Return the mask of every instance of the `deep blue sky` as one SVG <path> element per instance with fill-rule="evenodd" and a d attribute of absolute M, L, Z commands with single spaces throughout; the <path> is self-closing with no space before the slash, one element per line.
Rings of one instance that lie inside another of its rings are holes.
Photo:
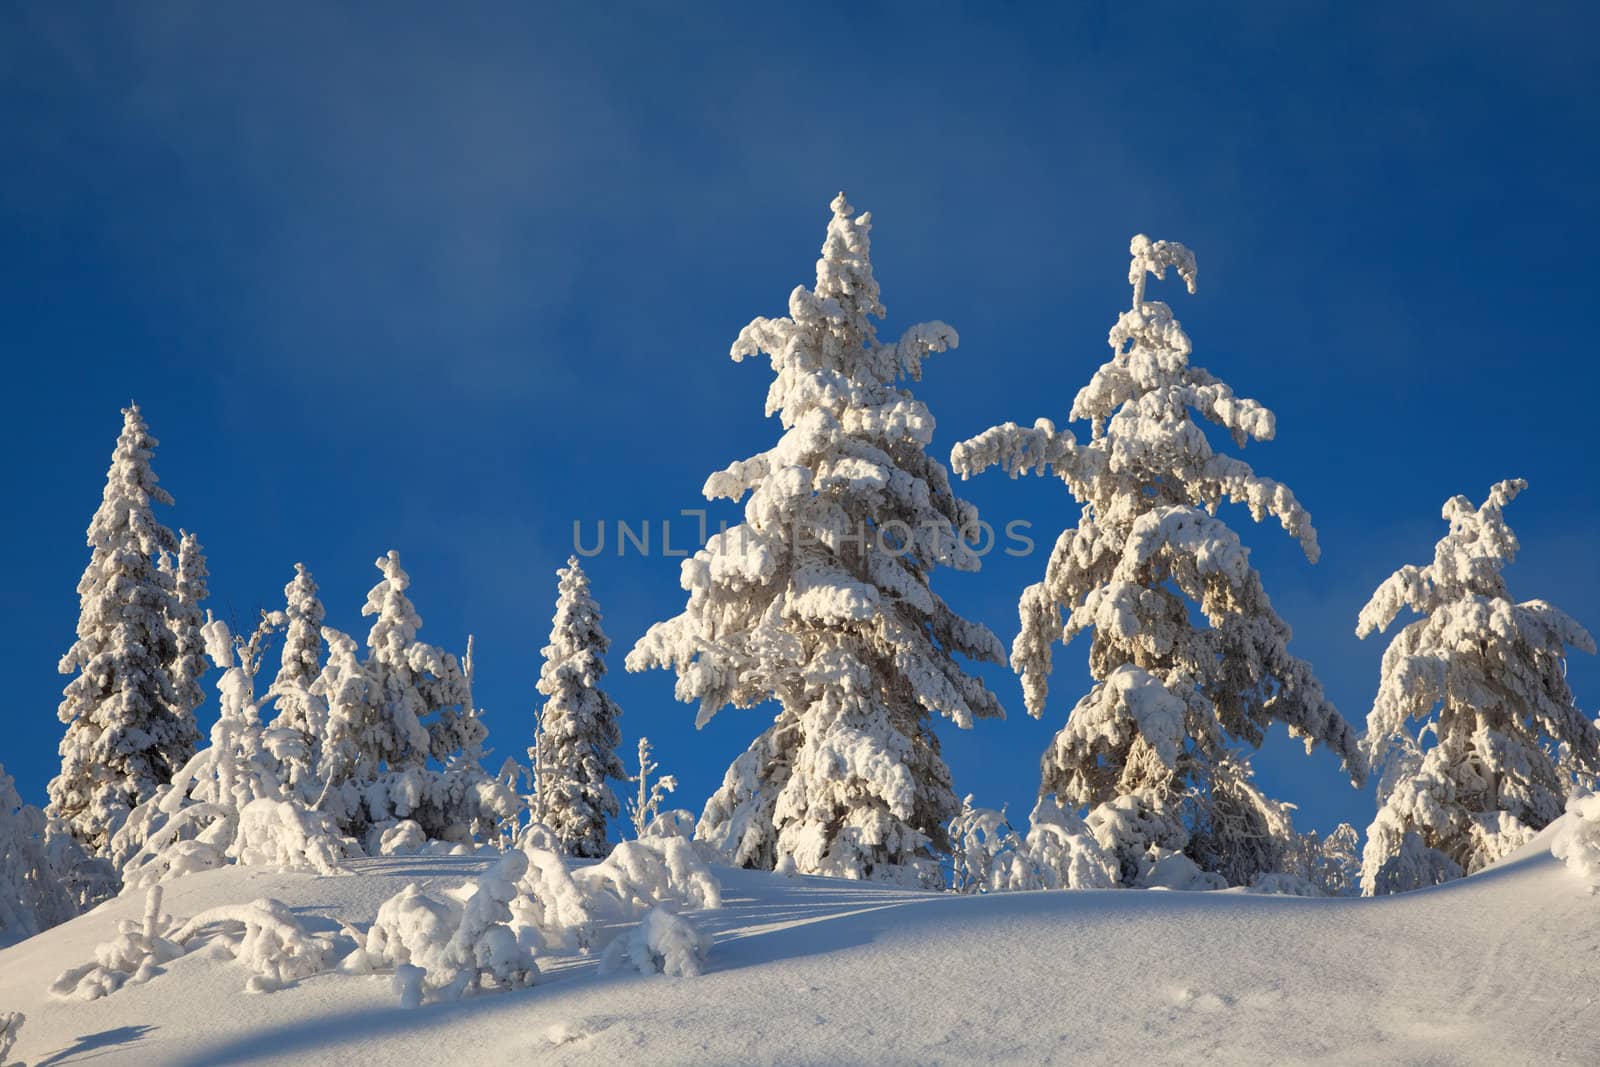
<path fill-rule="evenodd" d="M 7 690 L 0 758 L 35 803 L 54 772 L 60 654 L 71 644 L 86 522 L 97 504 L 122 405 L 136 397 L 162 443 L 156 470 L 178 500 L 164 520 L 197 531 L 210 553 L 214 609 L 240 621 L 277 604 L 297 559 L 314 569 L 334 624 L 365 636 L 358 611 L 384 549 L 400 549 L 431 641 L 457 647 L 478 634 L 480 698 L 501 754 L 526 747 L 538 661 L 573 520 L 660 519 L 697 504 L 705 475 L 771 444 L 766 363 L 731 364 L 727 347 L 750 317 L 783 313 L 791 287 L 809 281 L 834 192 L 871 211 L 889 335 L 929 317 L 958 327 L 961 349 L 931 359 L 920 392 L 938 419 L 937 453 L 998 421 L 1064 417 L 1126 302 L 1126 240 L 1135 231 L 1187 242 L 1200 257 L 1200 294 L 1164 285 L 1205 366 L 1278 412 L 1279 438 L 1244 457 L 1294 488 L 1316 517 L 1325 557 L 1312 568 L 1285 534 L 1229 508 L 1296 640 L 1347 717 L 1364 722 L 1383 645 L 1351 632 L 1366 595 L 1399 564 L 1429 559 L 1444 498 L 1524 475 L 1532 487 L 1507 513 L 1524 541 L 1512 592 L 1547 598 L 1600 629 L 1591 272 L 1599 78 L 1586 6 L 1461 5 L 1243 5 L 871 5 L 786 7 L 655 4 L 597 14 L 578 5 L 273 5 L 145 5 L 84 15 L 37 2 L 0 13 L 0 356 L 7 370 L 12 449 L 6 607 L 0 626 Z M 766 717 L 730 709 L 698 734 L 667 673 L 624 675 L 621 654 L 650 623 L 682 607 L 675 560 L 628 557 L 589 564 L 615 642 L 610 689 L 624 707 L 628 745 L 644 731 L 696 810 Z M 958 790 L 1026 814 L 1041 751 L 1084 685 L 1085 644 L 1063 651 L 1046 720 L 1029 720 L 1008 671 L 985 671 L 1012 717 L 944 735 Z M 1042 573 L 1045 549 L 1078 512 L 1060 483 L 989 475 L 963 486 L 990 520 L 1031 519 L 1041 552 L 935 580 L 940 593 L 1011 641 L 1018 592 Z M 1302 826 L 1369 821 L 1372 799 L 1341 782 L 1335 761 L 1278 740 L 1255 761 L 1266 788 L 1302 806 Z M 1576 655 L 1570 676 L 1585 709 L 1600 708 L 1600 664 Z"/>

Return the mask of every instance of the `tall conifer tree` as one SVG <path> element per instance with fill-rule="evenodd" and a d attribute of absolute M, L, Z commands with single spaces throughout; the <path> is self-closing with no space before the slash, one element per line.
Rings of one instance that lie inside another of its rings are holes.
<path fill-rule="evenodd" d="M 1193 292 L 1196 278 L 1195 258 L 1184 245 L 1137 236 L 1130 243 L 1132 303 L 1109 334 L 1113 355 L 1076 396 L 1069 417 L 1091 423 L 1087 442 L 1043 419 L 1026 429 L 1007 422 L 955 447 L 951 464 L 964 478 L 999 464 L 1014 477 L 1026 471 L 1054 472 L 1083 507 L 1078 526 L 1060 534 L 1041 581 L 1024 591 L 1011 663 L 1022 679 L 1029 714 L 1040 717 L 1046 704 L 1053 643 L 1093 630 L 1088 663 L 1095 685 L 1077 704 L 1042 759 L 1041 795 L 1087 811 L 1099 843 L 1117 856 L 1124 884 L 1141 884 L 1164 854 L 1182 851 L 1206 874 L 1239 885 L 1278 869 L 1294 839 L 1286 806 L 1263 795 L 1253 783 L 1248 758 L 1273 723 L 1283 723 L 1309 746 L 1321 743 L 1340 756 L 1355 783 L 1364 780 L 1366 765 L 1354 732 L 1326 697 L 1310 667 L 1286 651 L 1291 629 L 1275 612 L 1239 538 L 1215 512 L 1224 500 L 1245 504 L 1256 521 L 1275 516 L 1314 563 L 1319 551 L 1310 516 L 1286 486 L 1255 474 L 1244 461 L 1214 453 L 1196 415 L 1223 427 L 1238 445 L 1275 436 L 1274 414 L 1189 362 L 1191 343 L 1167 304 L 1145 298 L 1146 279 L 1174 267 Z"/>
<path fill-rule="evenodd" d="M 1374 764 L 1384 768 L 1379 811 L 1368 831 L 1361 876 L 1363 892 L 1369 895 L 1420 888 L 1474 872 L 1521 846 L 1561 814 L 1575 779 L 1600 776 L 1600 732 L 1577 707 L 1566 679 L 1566 649 L 1596 652 L 1594 638 L 1568 615 L 1543 600 L 1513 601 L 1501 571 L 1517 554 L 1518 542 L 1502 511 L 1527 485 L 1519 479 L 1497 483 L 1477 509 L 1462 495 L 1448 500 L 1442 509 L 1450 531 L 1437 544 L 1431 565 L 1402 567 L 1378 588 L 1359 616 L 1358 637 L 1385 630 L 1406 607 L 1422 617 L 1398 631 L 1384 653 L 1379 691 L 1368 719 L 1367 743 Z"/>
<path fill-rule="evenodd" d="M 85 848 L 102 851 L 131 809 L 149 797 L 192 757 L 200 734 L 174 668 L 191 650 L 181 648 L 171 620 L 185 615 L 170 567 L 162 567 L 162 557 L 179 551 L 179 539 L 154 516 L 154 506 L 173 504 L 150 466 L 158 442 L 150 433 L 136 404 L 124 410 L 124 425 L 113 455 L 102 500 L 86 533 L 92 557 L 79 583 L 80 611 L 76 641 L 59 663 L 61 673 L 76 675 L 66 688 L 57 716 L 68 727 L 60 744 L 61 772 L 50 784 L 48 814 L 62 819 Z"/>
<path fill-rule="evenodd" d="M 626 779 L 628 773 L 616 751 L 621 739 L 618 721 L 622 710 L 598 686 L 606 670 L 602 657 L 611 645 L 601 626 L 602 615 L 591 593 L 588 579 L 575 556 L 558 573 L 558 597 L 549 643 L 541 650 L 544 660 L 537 688 L 547 699 L 540 717 L 540 735 L 536 754 L 530 750 L 538 777 L 539 814 L 572 856 L 603 857 L 609 851 L 606 820 L 619 814 L 619 803 L 609 781 Z"/>
<path fill-rule="evenodd" d="M 716 536 L 682 566 L 681 585 L 690 594 L 683 614 L 653 627 L 627 658 L 629 670 L 668 666 L 678 672 L 677 697 L 699 703 L 702 725 L 727 704 L 745 707 L 776 699 L 779 709 L 774 721 L 733 764 L 700 819 L 698 833 L 744 865 L 926 884 L 938 883 L 937 855 L 948 849 L 946 825 L 960 809 L 930 719 L 940 715 L 962 728 L 1004 713 L 995 697 L 960 667 L 957 656 L 998 663 L 1004 652 L 992 632 L 955 614 L 929 586 L 935 567 L 976 570 L 976 508 L 952 494 L 946 469 L 926 452 L 935 426 L 929 409 L 900 382 L 920 379 L 924 357 L 956 346 L 957 333 L 939 321 L 911 327 L 897 342 L 879 342 L 874 321 L 884 315 L 870 258 L 870 215 L 856 216 L 842 194 L 835 199 L 813 289 L 795 288 L 786 318 L 753 320 L 731 348 L 734 361 L 766 353 L 774 371 L 765 411 L 780 418 L 784 431 L 775 447 L 709 477 L 704 496 L 744 501 L 744 523 Z"/>

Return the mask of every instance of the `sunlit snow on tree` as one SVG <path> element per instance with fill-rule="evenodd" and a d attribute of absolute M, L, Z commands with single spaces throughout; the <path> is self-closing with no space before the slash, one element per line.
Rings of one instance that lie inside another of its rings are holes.
<path fill-rule="evenodd" d="M 1486 501 L 1476 510 L 1465 496 L 1452 497 L 1442 509 L 1451 531 L 1437 543 L 1432 564 L 1402 567 L 1378 588 L 1359 616 L 1358 636 L 1385 630 L 1406 607 L 1424 617 L 1400 629 L 1384 653 L 1379 691 L 1368 719 L 1367 743 L 1374 765 L 1383 768 L 1379 812 L 1369 828 L 1362 869 L 1362 890 L 1369 895 L 1414 889 L 1469 874 L 1517 849 L 1562 813 L 1576 776 L 1600 775 L 1600 732 L 1577 708 L 1566 680 L 1565 657 L 1569 646 L 1593 654 L 1597 647 L 1587 631 L 1563 612 L 1541 600 L 1514 603 L 1501 573 L 1517 552 L 1518 540 L 1503 518 L 1503 508 L 1527 486 L 1521 479 L 1493 485 Z"/>
<path fill-rule="evenodd" d="M 87 529 L 91 559 L 78 585 L 81 608 L 76 641 L 59 663 L 62 674 L 77 674 L 66 688 L 57 716 L 68 726 L 60 745 L 62 771 L 50 784 L 48 814 L 66 820 L 74 836 L 90 850 L 101 851 L 132 808 L 148 798 L 192 756 L 200 736 L 192 712 L 195 700 L 189 675 L 199 651 L 189 646 L 189 608 L 180 600 L 171 566 L 161 561 L 180 547 L 178 538 L 154 517 L 153 506 L 173 504 L 150 466 L 157 443 L 135 405 L 124 410 L 124 425 L 112 459 L 101 504 Z M 185 643 L 181 649 L 173 620 L 182 620 Z M 191 563 L 191 580 L 204 574 Z"/>
<path fill-rule="evenodd" d="M 1294 838 L 1287 808 L 1253 785 L 1248 758 L 1274 722 L 1285 723 L 1294 735 L 1337 752 L 1355 782 L 1365 779 L 1365 761 L 1354 732 L 1333 706 L 1308 665 L 1286 652 L 1291 629 L 1276 615 L 1238 537 L 1214 512 L 1224 500 L 1245 504 L 1255 521 L 1274 516 L 1315 562 L 1319 551 L 1310 516 L 1285 485 L 1257 475 L 1241 460 L 1215 453 L 1192 412 L 1226 429 L 1238 445 L 1274 436 L 1273 413 L 1189 362 L 1191 343 L 1166 303 L 1145 299 L 1146 278 L 1175 268 L 1192 293 L 1196 278 L 1195 258 L 1184 245 L 1138 236 L 1130 244 L 1133 299 L 1109 335 L 1113 355 L 1076 396 L 1069 416 L 1092 426 L 1087 442 L 1041 418 L 1031 429 L 1007 422 L 955 447 L 951 466 L 965 478 L 998 464 L 1014 477 L 1028 471 L 1055 473 L 1083 506 L 1079 525 L 1060 534 L 1041 582 L 1024 590 L 1011 661 L 1022 680 L 1028 713 L 1040 717 L 1046 704 L 1053 644 L 1092 629 L 1088 666 L 1096 685 L 1076 705 L 1042 760 L 1041 794 L 1088 810 L 1088 823 L 1101 844 L 1117 856 L 1123 884 L 1167 883 L 1179 852 L 1208 876 L 1241 885 L 1278 869 Z"/>
<path fill-rule="evenodd" d="M 266 694 L 277 710 L 266 739 L 282 765 L 285 783 L 297 798 L 313 804 L 322 790 L 317 774 L 323 734 L 327 726 L 327 708 L 324 699 L 312 691 L 323 668 L 323 642 L 321 632 L 325 614 L 313 575 L 302 563 L 295 564 L 295 576 L 285 587 L 284 636 L 278 671 Z"/>
<path fill-rule="evenodd" d="M 626 779 L 626 770 L 615 749 L 622 739 L 618 723 L 622 709 L 598 687 L 606 669 L 602 658 L 611 643 L 601 627 L 602 617 L 585 574 L 575 557 L 558 571 L 558 600 L 537 688 L 547 700 L 539 717 L 538 745 L 530 754 L 537 779 L 538 810 L 535 816 L 553 831 L 569 855 L 602 858 L 609 849 L 605 822 L 619 813 L 619 803 L 609 781 Z"/>
<path fill-rule="evenodd" d="M 333 817 L 342 831 L 376 854 L 382 834 L 404 820 L 415 821 L 429 839 L 464 842 L 497 834 L 501 824 L 515 813 L 516 799 L 505 784 L 485 772 L 480 764 L 487 729 L 472 697 L 470 669 L 452 653 L 417 639 L 422 620 L 406 593 L 411 581 L 393 550 L 375 562 L 384 577 L 369 593 L 362 613 L 375 619 L 367 638 L 368 659 L 360 659 L 354 639 L 329 627 L 321 631 L 330 651 L 327 662 L 311 691 L 327 708 L 319 755 L 320 794 L 315 806 Z"/>
<path fill-rule="evenodd" d="M 668 666 L 678 673 L 677 698 L 700 704 L 700 725 L 728 704 L 746 708 L 776 698 L 778 717 L 733 764 L 701 817 L 698 834 L 745 866 L 926 883 L 939 880 L 936 855 L 947 849 L 946 824 L 960 809 L 929 718 L 940 714 L 960 727 L 1003 714 L 997 699 L 959 666 L 956 656 L 999 663 L 1004 651 L 990 630 L 959 617 L 929 587 L 930 574 L 938 565 L 976 571 L 980 560 L 961 536 L 975 533 L 977 510 L 953 494 L 945 467 L 926 453 L 935 425 L 929 410 L 897 382 L 919 379 L 925 356 L 956 346 L 957 333 L 940 321 L 913 326 L 896 343 L 880 343 L 872 320 L 884 315 L 869 256 L 870 215 L 855 216 L 844 196 L 836 197 L 813 289 L 795 288 L 786 318 L 754 320 L 742 331 L 730 354 L 736 361 L 766 353 L 774 371 L 765 411 L 778 415 L 785 431 L 775 447 L 710 476 L 703 491 L 708 499 L 744 500 L 744 522 L 717 535 L 681 567 L 681 585 L 690 595 L 684 613 L 652 628 L 627 657 L 629 670 Z"/>

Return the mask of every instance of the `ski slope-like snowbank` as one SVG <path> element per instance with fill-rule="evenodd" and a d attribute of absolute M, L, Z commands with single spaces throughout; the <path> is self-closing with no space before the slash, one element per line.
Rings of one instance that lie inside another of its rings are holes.
<path fill-rule="evenodd" d="M 598 973 L 594 956 L 540 957 L 543 976 L 534 988 L 403 1010 L 388 977 L 323 974 L 268 995 L 242 992 L 250 973 L 229 957 L 202 948 L 166 965 L 166 973 L 93 1002 L 54 999 L 46 988 L 60 971 L 83 962 L 144 904 L 137 892 L 0 953 L 0 1010 L 22 1010 L 28 1017 L 12 1059 L 39 1065 L 380 1064 L 722 1064 L 1227 1062 L 1440 1063 L 1597 1063 L 1600 1051 L 1600 897 L 1547 850 L 1554 828 L 1496 869 L 1439 889 L 1380 900 L 1334 900 L 1150 891 L 1050 892 L 960 898 L 850 882 L 720 869 L 726 906 L 690 916 L 716 939 L 705 975 L 693 978 Z M 371 922 L 381 902 L 413 880 L 444 888 L 483 871 L 484 859 L 429 857 L 356 861 L 353 875 L 326 877 L 230 867 L 169 882 L 165 909 L 179 919 L 216 906 L 275 896 L 311 926 Z"/>

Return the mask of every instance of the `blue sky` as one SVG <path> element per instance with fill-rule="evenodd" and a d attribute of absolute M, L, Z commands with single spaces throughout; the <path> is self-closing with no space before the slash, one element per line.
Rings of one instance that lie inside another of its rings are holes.
<path fill-rule="evenodd" d="M 138 399 L 162 445 L 155 467 L 178 501 L 164 520 L 197 531 L 210 553 L 214 610 L 236 620 L 277 605 L 297 559 L 315 571 L 334 625 L 365 634 L 358 612 L 382 551 L 400 549 L 431 641 L 458 647 L 477 634 L 480 699 L 500 754 L 526 747 L 539 655 L 574 521 L 662 519 L 698 505 L 705 475 L 770 445 L 765 362 L 733 365 L 725 353 L 745 321 L 783 312 L 790 288 L 809 281 L 835 191 L 875 214 L 874 257 L 892 332 L 933 317 L 956 326 L 962 346 L 930 360 L 919 392 L 938 418 L 937 452 L 996 422 L 1064 417 L 1126 299 L 1126 245 L 1133 232 L 1188 242 L 1200 259 L 1200 294 L 1162 286 L 1195 343 L 1194 361 L 1277 411 L 1280 437 L 1243 457 L 1293 487 L 1315 516 L 1325 554 L 1313 568 L 1284 534 L 1228 508 L 1296 641 L 1348 718 L 1365 720 L 1383 641 L 1354 639 L 1354 615 L 1383 576 L 1431 554 L 1444 498 L 1522 475 L 1532 486 L 1507 512 L 1525 546 L 1510 579 L 1519 598 L 1547 598 L 1600 629 L 1590 287 L 1600 72 L 1589 51 L 1596 20 L 1580 5 L 1234 5 L 806 5 L 641 5 L 602 14 L 579 5 L 285 5 L 253 9 L 153 4 L 86 15 L 35 2 L 0 13 L 0 349 L 12 396 L 11 570 L 0 634 L 9 689 L 0 759 L 35 803 L 55 769 L 57 658 L 71 644 L 86 528 L 127 400 Z M 649 624 L 681 608 L 675 561 L 629 555 L 588 565 L 616 644 L 611 681 L 629 743 L 646 732 L 696 810 L 766 717 L 730 709 L 697 733 L 667 674 L 625 675 L 620 655 Z M 1026 813 L 1042 749 L 1085 684 L 1085 645 L 1060 651 L 1051 709 L 1033 722 L 1009 672 L 985 670 L 1011 718 L 944 736 L 958 791 Z M 981 575 L 939 574 L 936 589 L 1010 642 L 1017 596 L 1077 508 L 1058 482 L 989 475 L 963 485 L 988 519 L 1032 521 L 1042 550 L 1026 560 L 991 555 Z M 1267 789 L 1300 805 L 1302 826 L 1368 822 L 1373 799 L 1341 782 L 1335 761 L 1275 738 L 1255 762 Z M 1583 708 L 1600 710 L 1600 663 L 1578 654 L 1570 676 Z"/>

